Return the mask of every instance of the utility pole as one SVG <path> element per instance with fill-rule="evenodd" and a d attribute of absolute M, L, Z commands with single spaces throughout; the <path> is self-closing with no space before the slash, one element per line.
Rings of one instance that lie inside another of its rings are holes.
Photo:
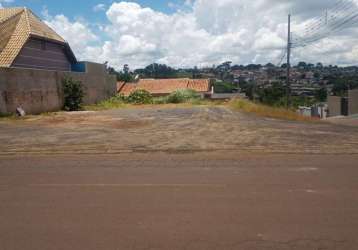
<path fill-rule="evenodd" d="M 290 71 L 291 67 L 290 63 L 291 49 L 292 45 L 291 40 L 291 14 L 289 14 L 288 17 L 288 30 L 287 49 L 287 73 L 286 92 L 286 100 L 287 108 L 289 108 L 291 103 L 291 97 L 290 78 Z"/>

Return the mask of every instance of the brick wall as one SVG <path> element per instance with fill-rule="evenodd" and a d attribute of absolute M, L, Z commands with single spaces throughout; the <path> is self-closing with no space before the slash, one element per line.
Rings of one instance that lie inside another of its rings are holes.
<path fill-rule="evenodd" d="M 115 76 L 111 76 L 106 73 L 104 65 L 91 63 L 86 63 L 86 73 L 66 72 L 40 70 L 32 69 L 10 68 L 0 68 L 0 113 L 13 113 L 18 106 L 22 106 L 27 114 L 36 114 L 44 112 L 55 111 L 61 110 L 63 105 L 62 80 L 66 75 L 82 82 L 86 93 L 84 100 L 84 104 L 94 104 L 116 94 L 116 81 Z"/>

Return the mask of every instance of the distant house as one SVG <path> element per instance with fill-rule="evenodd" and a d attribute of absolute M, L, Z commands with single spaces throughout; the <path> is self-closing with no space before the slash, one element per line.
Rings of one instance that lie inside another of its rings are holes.
<path fill-rule="evenodd" d="M 71 67 L 76 64 L 77 61 L 68 43 L 60 36 L 43 22 L 30 10 L 26 8 L 5 8 L 0 10 L 0 67 L 11 68 L 24 68 L 50 70 L 63 71 L 71 71 Z"/>
<path fill-rule="evenodd" d="M 211 81 L 208 79 L 193 79 L 184 78 L 180 79 L 142 79 L 137 83 L 129 83 L 117 82 L 117 92 L 126 96 L 130 95 L 133 91 L 141 89 L 150 92 L 154 96 L 164 96 L 168 95 L 177 90 L 190 89 L 194 90 L 199 93 L 203 96 L 210 93 L 211 89 Z"/>

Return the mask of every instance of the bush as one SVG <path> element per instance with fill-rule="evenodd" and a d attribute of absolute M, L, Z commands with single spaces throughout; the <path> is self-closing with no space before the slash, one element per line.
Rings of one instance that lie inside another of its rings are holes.
<path fill-rule="evenodd" d="M 82 109 L 82 108 L 84 93 L 83 87 L 81 82 L 73 79 L 70 77 L 65 77 L 62 81 L 63 85 L 64 99 L 64 110 L 69 111 L 77 111 Z"/>
<path fill-rule="evenodd" d="M 167 102 L 176 104 L 177 103 L 182 103 L 197 99 L 201 98 L 200 97 L 200 96 L 196 91 L 189 89 L 185 89 L 181 90 L 178 90 L 170 94 L 167 98 Z"/>
<path fill-rule="evenodd" d="M 230 83 L 222 82 L 216 82 L 212 85 L 214 86 L 215 93 L 233 93 L 236 89 L 238 87 Z"/>
<path fill-rule="evenodd" d="M 126 98 L 128 103 L 137 104 L 150 104 L 153 102 L 153 98 L 149 91 L 143 90 L 135 90 L 135 91 L 131 93 L 128 97 L 129 98 Z"/>
<path fill-rule="evenodd" d="M 162 96 L 164 97 L 157 97 L 153 99 L 153 104 L 159 105 L 162 104 L 167 104 L 168 102 L 168 97 L 166 96 Z"/>

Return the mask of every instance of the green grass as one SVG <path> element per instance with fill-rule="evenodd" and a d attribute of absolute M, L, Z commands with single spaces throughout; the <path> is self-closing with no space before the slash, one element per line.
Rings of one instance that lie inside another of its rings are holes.
<path fill-rule="evenodd" d="M 284 108 L 273 107 L 265 105 L 254 103 L 250 101 L 242 99 L 235 99 L 230 102 L 229 105 L 232 109 L 242 111 L 248 113 L 252 113 L 259 116 L 279 119 L 297 121 L 316 121 L 318 120 L 310 117 L 306 117 L 299 114 L 292 110 Z"/>
<path fill-rule="evenodd" d="M 118 95 L 118 96 L 113 97 L 103 101 L 97 104 L 89 105 L 84 107 L 84 110 L 89 111 L 95 111 L 106 110 L 124 108 L 128 106 L 128 105 L 125 100 L 126 100 L 122 95 Z"/>
<path fill-rule="evenodd" d="M 12 114 L 8 113 L 0 113 L 0 118 L 4 118 L 12 116 Z"/>
<path fill-rule="evenodd" d="M 9 113 L 0 113 L 0 119 L 13 119 L 17 117 L 15 114 Z"/>

